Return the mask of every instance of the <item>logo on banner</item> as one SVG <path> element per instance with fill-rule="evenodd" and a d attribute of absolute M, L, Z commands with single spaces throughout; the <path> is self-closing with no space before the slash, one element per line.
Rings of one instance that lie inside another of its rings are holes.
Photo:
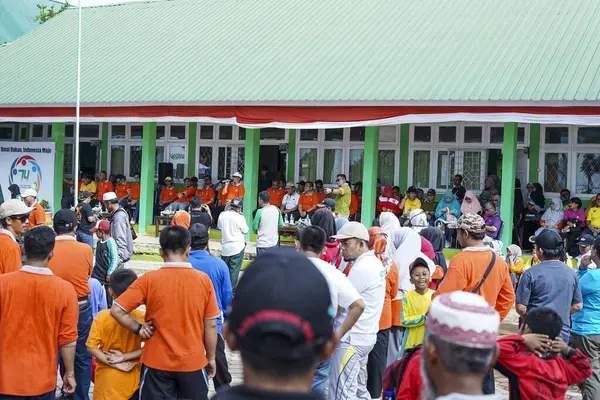
<path fill-rule="evenodd" d="M 34 188 L 37 192 L 41 187 L 42 175 L 42 171 L 38 163 L 34 157 L 27 155 L 17 157 L 13 162 L 10 169 L 9 180 L 9 184 L 17 184 L 21 189 Z"/>

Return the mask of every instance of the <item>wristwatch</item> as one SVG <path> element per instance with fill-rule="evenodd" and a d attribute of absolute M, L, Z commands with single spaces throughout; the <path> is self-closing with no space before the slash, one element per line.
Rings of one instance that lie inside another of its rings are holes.
<path fill-rule="evenodd" d="M 136 334 L 139 335 L 141 330 L 143 326 L 143 324 L 141 323 L 137 323 L 139 324 L 137 329 L 135 331 Z"/>

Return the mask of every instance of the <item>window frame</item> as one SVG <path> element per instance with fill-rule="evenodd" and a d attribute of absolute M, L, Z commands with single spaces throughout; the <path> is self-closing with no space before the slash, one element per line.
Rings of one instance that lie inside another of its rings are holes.
<path fill-rule="evenodd" d="M 9 139 L 2 139 L 0 140 L 7 141 L 15 141 L 15 133 L 17 130 L 15 129 L 15 125 L 17 124 L 7 123 L 0 123 L 0 128 L 10 128 L 11 132 L 11 138 Z"/>

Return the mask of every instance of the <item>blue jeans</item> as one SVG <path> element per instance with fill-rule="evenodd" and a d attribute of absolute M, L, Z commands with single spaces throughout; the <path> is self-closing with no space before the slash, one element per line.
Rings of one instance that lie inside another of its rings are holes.
<path fill-rule="evenodd" d="M 94 243 L 93 234 L 84 232 L 80 230 L 76 230 L 76 237 L 77 241 L 83 243 L 88 244 L 91 248 L 93 252 L 94 249 Z"/>
<path fill-rule="evenodd" d="M 92 357 L 87 350 L 86 344 L 90 331 L 93 318 L 92 317 L 91 305 L 89 301 L 84 304 L 79 304 L 79 317 L 77 326 L 78 334 L 78 338 L 76 344 L 76 351 L 74 363 L 74 371 L 77 384 L 73 399 L 78 400 L 89 400 L 89 395 L 92 373 Z M 61 357 L 59 357 L 61 376 L 65 375 Z"/>
<path fill-rule="evenodd" d="M 325 392 L 327 382 L 329 378 L 331 367 L 331 363 L 332 359 L 330 358 L 326 360 L 320 361 L 316 368 L 313 379 L 312 387 L 312 391 L 315 392 L 324 394 Z"/>

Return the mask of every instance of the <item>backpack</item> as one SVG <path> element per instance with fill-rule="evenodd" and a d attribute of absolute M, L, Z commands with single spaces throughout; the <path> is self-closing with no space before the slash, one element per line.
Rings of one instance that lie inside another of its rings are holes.
<path fill-rule="evenodd" d="M 406 350 L 403 355 L 401 359 L 394 362 L 386 368 L 384 375 L 383 382 L 383 393 L 386 393 L 388 391 L 393 391 L 395 397 L 398 389 L 402 380 L 406 367 L 409 361 L 413 356 L 421 347 L 421 344 L 414 347 Z"/>

